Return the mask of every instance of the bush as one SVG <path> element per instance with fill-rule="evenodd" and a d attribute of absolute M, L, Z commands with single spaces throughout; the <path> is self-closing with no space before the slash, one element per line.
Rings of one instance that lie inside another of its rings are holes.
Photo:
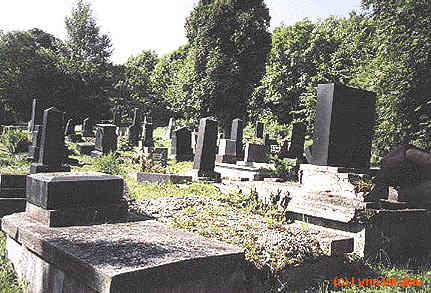
<path fill-rule="evenodd" d="M 94 159 L 94 164 L 96 171 L 100 172 L 114 175 L 118 175 L 122 173 L 122 169 L 120 165 L 120 160 L 116 157 L 115 153 L 110 153 L 106 155 L 103 155 Z"/>
<path fill-rule="evenodd" d="M 24 152 L 26 152 L 30 144 L 31 140 L 27 133 L 19 130 L 12 130 L 2 135 L 1 140 L 1 142 L 7 151 L 12 154 Z"/>
<path fill-rule="evenodd" d="M 122 137 L 118 137 L 118 150 L 121 151 L 132 151 L 134 148 L 134 146 L 130 144 L 130 143 L 127 136 L 120 136 Z"/>

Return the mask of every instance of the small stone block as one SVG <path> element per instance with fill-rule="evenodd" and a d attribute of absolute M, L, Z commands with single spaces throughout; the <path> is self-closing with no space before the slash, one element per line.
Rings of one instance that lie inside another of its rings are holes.
<path fill-rule="evenodd" d="M 344 239 L 339 239 L 331 241 L 330 248 L 330 250 L 331 256 L 340 255 L 353 252 L 354 248 L 354 239 L 352 238 L 346 238 Z"/>
<path fill-rule="evenodd" d="M 0 198 L 26 198 L 26 189 L 24 188 L 4 188 L 0 189 Z"/>
<path fill-rule="evenodd" d="M 4 217 L 3 216 L 11 214 L 25 211 L 26 205 L 26 199 L 24 198 L 0 198 L 0 218 Z"/>
<path fill-rule="evenodd" d="M 26 188 L 26 178 L 27 174 L 0 174 L 0 189 L 7 188 Z"/>
<path fill-rule="evenodd" d="M 52 210 L 59 209 L 93 207 L 119 203 L 122 197 L 123 187 L 123 181 L 122 177 L 105 174 L 97 172 L 73 172 L 69 173 L 41 173 L 27 176 L 27 200 L 32 203 L 46 209 Z"/>
<path fill-rule="evenodd" d="M 235 156 L 223 155 L 217 154 L 216 157 L 216 161 L 217 163 L 221 163 L 236 164 L 237 160 L 237 157 Z"/>
<path fill-rule="evenodd" d="M 93 143 L 78 143 L 76 146 L 76 150 L 82 155 L 90 155 L 92 151 L 96 150 L 95 149 L 95 144 Z"/>

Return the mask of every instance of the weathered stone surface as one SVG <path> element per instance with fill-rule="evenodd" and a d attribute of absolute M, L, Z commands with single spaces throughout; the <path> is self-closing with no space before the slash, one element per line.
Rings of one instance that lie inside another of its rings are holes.
<path fill-rule="evenodd" d="M 174 117 L 170 118 L 168 125 L 167 130 L 164 137 L 165 140 L 172 139 L 173 132 L 176 128 L 176 121 Z"/>
<path fill-rule="evenodd" d="M 64 136 L 68 136 L 74 134 L 75 134 L 75 126 L 73 122 L 73 119 L 69 119 L 66 124 L 64 134 Z"/>
<path fill-rule="evenodd" d="M 315 165 L 332 166 L 356 168 L 369 168 L 371 152 L 371 143 L 375 118 L 375 108 L 376 94 L 371 92 L 334 84 L 319 84 L 318 89 L 316 109 L 316 115 L 314 123 L 313 148 L 313 152 L 311 163 Z"/>
<path fill-rule="evenodd" d="M 39 156 L 40 152 L 40 144 L 42 132 L 42 125 L 33 125 L 32 128 L 33 128 L 32 135 L 32 144 L 29 146 L 28 155 L 27 157 L 32 160 L 37 161 L 38 161 Z"/>
<path fill-rule="evenodd" d="M 247 143 L 245 149 L 245 162 L 268 163 L 268 155 L 269 151 L 268 147 L 263 145 L 257 144 Z"/>
<path fill-rule="evenodd" d="M 214 241 L 189 233 L 167 228 L 159 222 L 153 220 L 113 224 L 60 228 L 48 228 L 20 214 L 4 217 L 1 228 L 9 235 L 8 248 L 21 253 L 15 253 L 12 260 L 21 277 L 25 277 L 30 286 L 35 286 L 44 278 L 46 286 L 58 288 L 58 292 L 64 291 L 65 276 L 72 278 L 82 288 L 89 288 L 98 292 L 163 292 L 167 291 L 184 292 L 244 292 L 245 275 L 243 270 L 244 254 L 242 249 L 219 242 Z M 49 267 L 60 270 L 58 278 L 45 276 L 29 278 L 34 270 L 25 258 L 31 252 L 33 257 L 39 254 Z M 20 242 L 24 251 L 20 251 L 19 247 L 11 247 Z M 15 242 L 12 246 L 10 240 Z M 73 290 L 69 292 L 82 292 Z"/>
<path fill-rule="evenodd" d="M 123 180 L 120 176 L 116 176 L 95 172 L 72 172 L 70 173 L 46 173 L 30 175 L 27 178 L 27 200 L 31 203 L 46 209 L 61 209 L 100 206 L 112 204 L 116 204 L 121 200 L 123 189 Z"/>

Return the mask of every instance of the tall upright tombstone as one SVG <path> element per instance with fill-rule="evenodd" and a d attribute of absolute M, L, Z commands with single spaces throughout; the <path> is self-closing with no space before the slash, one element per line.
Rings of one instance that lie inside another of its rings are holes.
<path fill-rule="evenodd" d="M 369 167 L 371 152 L 371 146 L 375 116 L 376 93 L 349 87 L 343 85 L 329 84 L 319 84 L 318 89 L 313 139 L 313 152 L 311 160 L 311 164 L 316 165 L 368 169 Z"/>
<path fill-rule="evenodd" d="M 142 116 L 142 112 L 139 108 L 135 108 L 134 111 L 133 121 L 131 126 L 129 128 L 129 137 L 128 139 L 130 144 L 134 146 L 138 146 L 139 144 L 139 140 L 141 136 L 142 130 L 141 131 Z"/>
<path fill-rule="evenodd" d="M 258 138 L 263 138 L 264 128 L 264 123 L 257 121 L 255 125 L 255 137 Z"/>
<path fill-rule="evenodd" d="M 181 127 L 173 131 L 171 145 L 171 153 L 175 155 L 178 162 L 183 161 L 189 161 L 193 160 L 193 152 L 191 144 L 191 130 L 186 127 Z"/>
<path fill-rule="evenodd" d="M 82 136 L 85 137 L 94 137 L 95 135 L 93 131 L 93 127 L 91 123 L 90 118 L 87 118 L 83 120 L 82 127 Z"/>
<path fill-rule="evenodd" d="M 66 124 L 65 129 L 64 135 L 67 136 L 75 134 L 75 125 L 73 123 L 73 119 L 69 119 Z"/>
<path fill-rule="evenodd" d="M 30 168 L 30 174 L 49 172 L 61 172 L 70 171 L 70 168 L 67 164 L 67 149 L 64 142 L 63 117 L 63 113 L 54 107 L 44 110 L 43 125 L 41 137 L 40 151 L 38 161 L 38 163 L 32 164 Z"/>
<path fill-rule="evenodd" d="M 216 180 L 220 180 L 220 174 L 215 172 L 214 171 L 215 165 L 215 161 L 217 149 L 217 121 L 211 118 L 204 118 L 200 120 L 199 132 L 194 159 L 193 169 L 197 176 L 198 177 L 207 177 L 212 178 Z"/>
<path fill-rule="evenodd" d="M 34 125 L 34 129 L 32 133 L 32 143 L 29 147 L 28 154 L 27 158 L 33 161 L 38 161 L 40 150 L 40 145 L 42 130 L 42 125 Z"/>
<path fill-rule="evenodd" d="M 232 125 L 230 139 L 235 141 L 236 143 L 236 154 L 237 158 L 241 160 L 242 159 L 244 158 L 243 137 L 244 121 L 238 118 L 233 120 Z"/>
<path fill-rule="evenodd" d="M 176 128 L 176 121 L 174 117 L 170 118 L 166 133 L 165 134 L 164 138 L 165 140 L 172 139 L 173 132 Z"/>
<path fill-rule="evenodd" d="M 120 126 L 121 122 L 121 116 L 120 114 L 115 112 L 113 115 L 113 121 L 112 123 L 118 127 Z"/>
<path fill-rule="evenodd" d="M 142 140 L 142 146 L 145 147 L 154 147 L 153 132 L 153 123 L 146 122 L 142 127 L 142 131 L 143 135 Z"/>
<path fill-rule="evenodd" d="M 42 111 L 40 103 L 37 99 L 33 99 L 32 106 L 32 110 L 30 126 L 30 132 L 33 132 L 35 127 L 35 125 L 42 125 L 43 119 L 43 111 Z"/>

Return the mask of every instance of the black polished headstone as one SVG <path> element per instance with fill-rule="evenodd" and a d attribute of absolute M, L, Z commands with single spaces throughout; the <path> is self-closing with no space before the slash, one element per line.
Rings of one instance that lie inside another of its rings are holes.
<path fill-rule="evenodd" d="M 255 125 L 255 137 L 258 138 L 263 138 L 264 128 L 264 123 L 257 121 Z"/>
<path fill-rule="evenodd" d="M 346 167 L 353 168 L 369 168 L 371 152 L 371 145 L 375 116 L 375 111 L 376 93 L 336 84 L 318 84 L 318 90 L 314 126 L 313 147 L 312 164 L 316 165 Z"/>
<path fill-rule="evenodd" d="M 191 145 L 191 130 L 186 127 L 182 127 L 173 131 L 171 145 L 171 154 L 175 155 L 178 162 L 183 161 L 189 161 L 193 160 L 193 151 Z"/>
<path fill-rule="evenodd" d="M 302 123 L 293 123 L 291 139 L 289 151 L 289 157 L 292 158 L 303 158 L 304 156 L 304 149 L 306 130 L 306 125 Z"/>
<path fill-rule="evenodd" d="M 143 114 L 141 110 L 139 108 L 135 108 L 134 111 L 133 120 L 132 124 L 129 128 L 129 134 L 128 138 L 129 144 L 134 145 L 132 146 L 137 146 L 139 145 L 139 141 L 142 134 L 142 130 L 141 127 Z"/>
<path fill-rule="evenodd" d="M 240 159 L 244 158 L 243 137 L 244 122 L 240 119 L 234 119 L 232 123 L 232 125 L 230 139 L 235 141 L 236 143 L 236 155 L 238 159 Z"/>
<path fill-rule="evenodd" d="M 217 123 L 214 119 L 208 118 L 204 118 L 200 120 L 199 132 L 198 137 L 194 159 L 193 169 L 198 170 L 204 178 L 206 173 L 214 172 L 215 164 L 215 159 L 217 151 Z"/>
<path fill-rule="evenodd" d="M 113 123 L 111 124 L 117 125 L 115 126 L 119 127 L 121 123 L 121 115 L 118 113 L 114 113 L 113 116 Z"/>

